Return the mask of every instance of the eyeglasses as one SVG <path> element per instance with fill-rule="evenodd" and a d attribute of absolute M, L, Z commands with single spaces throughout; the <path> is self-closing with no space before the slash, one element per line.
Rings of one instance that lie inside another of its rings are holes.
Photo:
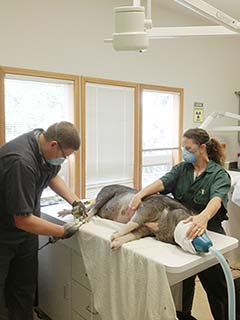
<path fill-rule="evenodd" d="M 66 159 L 67 157 L 64 151 L 60 142 L 58 140 L 57 142 L 62 153 L 64 158 Z"/>
<path fill-rule="evenodd" d="M 67 159 L 67 157 L 60 142 L 59 142 L 57 138 L 58 136 L 58 122 L 55 126 L 55 134 L 56 138 L 55 141 L 57 141 L 59 147 L 62 153 L 64 158 Z"/>

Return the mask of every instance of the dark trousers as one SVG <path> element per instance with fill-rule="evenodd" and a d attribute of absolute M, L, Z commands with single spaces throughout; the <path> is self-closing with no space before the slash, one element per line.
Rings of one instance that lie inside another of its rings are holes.
<path fill-rule="evenodd" d="M 240 277 L 234 280 L 235 289 L 236 301 L 236 320 L 240 320 Z"/>
<path fill-rule="evenodd" d="M 220 264 L 217 265 L 205 270 L 198 274 L 201 283 L 207 295 L 212 315 L 215 320 L 228 320 L 228 302 L 227 287 L 224 273 Z M 183 281 L 183 292 L 182 311 L 179 315 L 179 319 L 191 319 L 191 313 L 193 301 L 195 285 L 195 277 L 197 276 L 193 276 Z"/>
<path fill-rule="evenodd" d="M 38 253 L 38 237 L 34 235 L 28 235 L 25 241 L 19 244 L 0 244 L 0 305 L 6 304 L 8 311 L 8 320 L 33 320 L 33 307 L 36 289 L 38 265 L 37 255 Z"/>

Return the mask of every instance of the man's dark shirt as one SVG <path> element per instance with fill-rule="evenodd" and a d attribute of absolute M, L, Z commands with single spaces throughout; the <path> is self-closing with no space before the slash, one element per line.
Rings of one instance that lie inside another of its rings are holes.
<path fill-rule="evenodd" d="M 37 137 L 44 130 L 40 129 L 35 130 L 20 136 L 4 145 L 0 149 L 0 243 L 14 243 L 23 241 L 27 237 L 28 233 L 15 227 L 14 220 L 14 215 L 21 215 L 21 216 L 33 214 L 33 215 L 40 216 L 40 199 L 43 189 L 47 187 L 51 178 L 57 175 L 58 171 L 60 170 L 60 166 L 53 166 L 48 164 L 40 153 Z"/>

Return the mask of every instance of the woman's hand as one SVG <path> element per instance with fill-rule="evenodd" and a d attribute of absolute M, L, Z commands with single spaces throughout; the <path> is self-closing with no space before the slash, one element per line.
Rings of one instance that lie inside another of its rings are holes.
<path fill-rule="evenodd" d="M 137 193 L 133 198 L 129 204 L 128 209 L 128 213 L 130 214 L 134 212 L 139 206 L 141 202 L 141 198 Z"/>
<path fill-rule="evenodd" d="M 158 179 L 149 185 L 144 188 L 136 194 L 135 195 L 129 204 L 128 213 L 130 215 L 132 215 L 137 209 L 141 203 L 142 198 L 146 197 L 146 196 L 154 194 L 158 192 L 162 192 L 164 190 L 164 186 L 162 181 L 159 179 Z"/>
<path fill-rule="evenodd" d="M 192 216 L 191 216 L 187 219 L 183 221 L 185 223 L 192 222 L 192 224 L 190 228 L 188 230 L 186 234 L 186 237 L 189 239 L 193 239 L 198 236 L 202 235 L 206 230 L 207 228 L 208 220 L 205 215 L 201 214 L 196 215 Z"/>

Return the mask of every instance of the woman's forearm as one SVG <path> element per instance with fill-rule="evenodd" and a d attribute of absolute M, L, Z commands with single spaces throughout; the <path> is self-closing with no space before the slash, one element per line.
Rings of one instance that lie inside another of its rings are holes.
<path fill-rule="evenodd" d="M 162 181 L 160 180 L 156 180 L 156 181 L 149 185 L 144 188 L 137 193 L 137 196 L 142 199 L 143 198 L 146 196 L 154 194 L 158 192 L 160 192 L 164 190 L 164 186 Z"/>
<path fill-rule="evenodd" d="M 221 203 L 222 201 L 220 197 L 215 196 L 209 201 L 206 207 L 200 214 L 205 217 L 208 221 L 217 213 L 221 206 Z"/>

